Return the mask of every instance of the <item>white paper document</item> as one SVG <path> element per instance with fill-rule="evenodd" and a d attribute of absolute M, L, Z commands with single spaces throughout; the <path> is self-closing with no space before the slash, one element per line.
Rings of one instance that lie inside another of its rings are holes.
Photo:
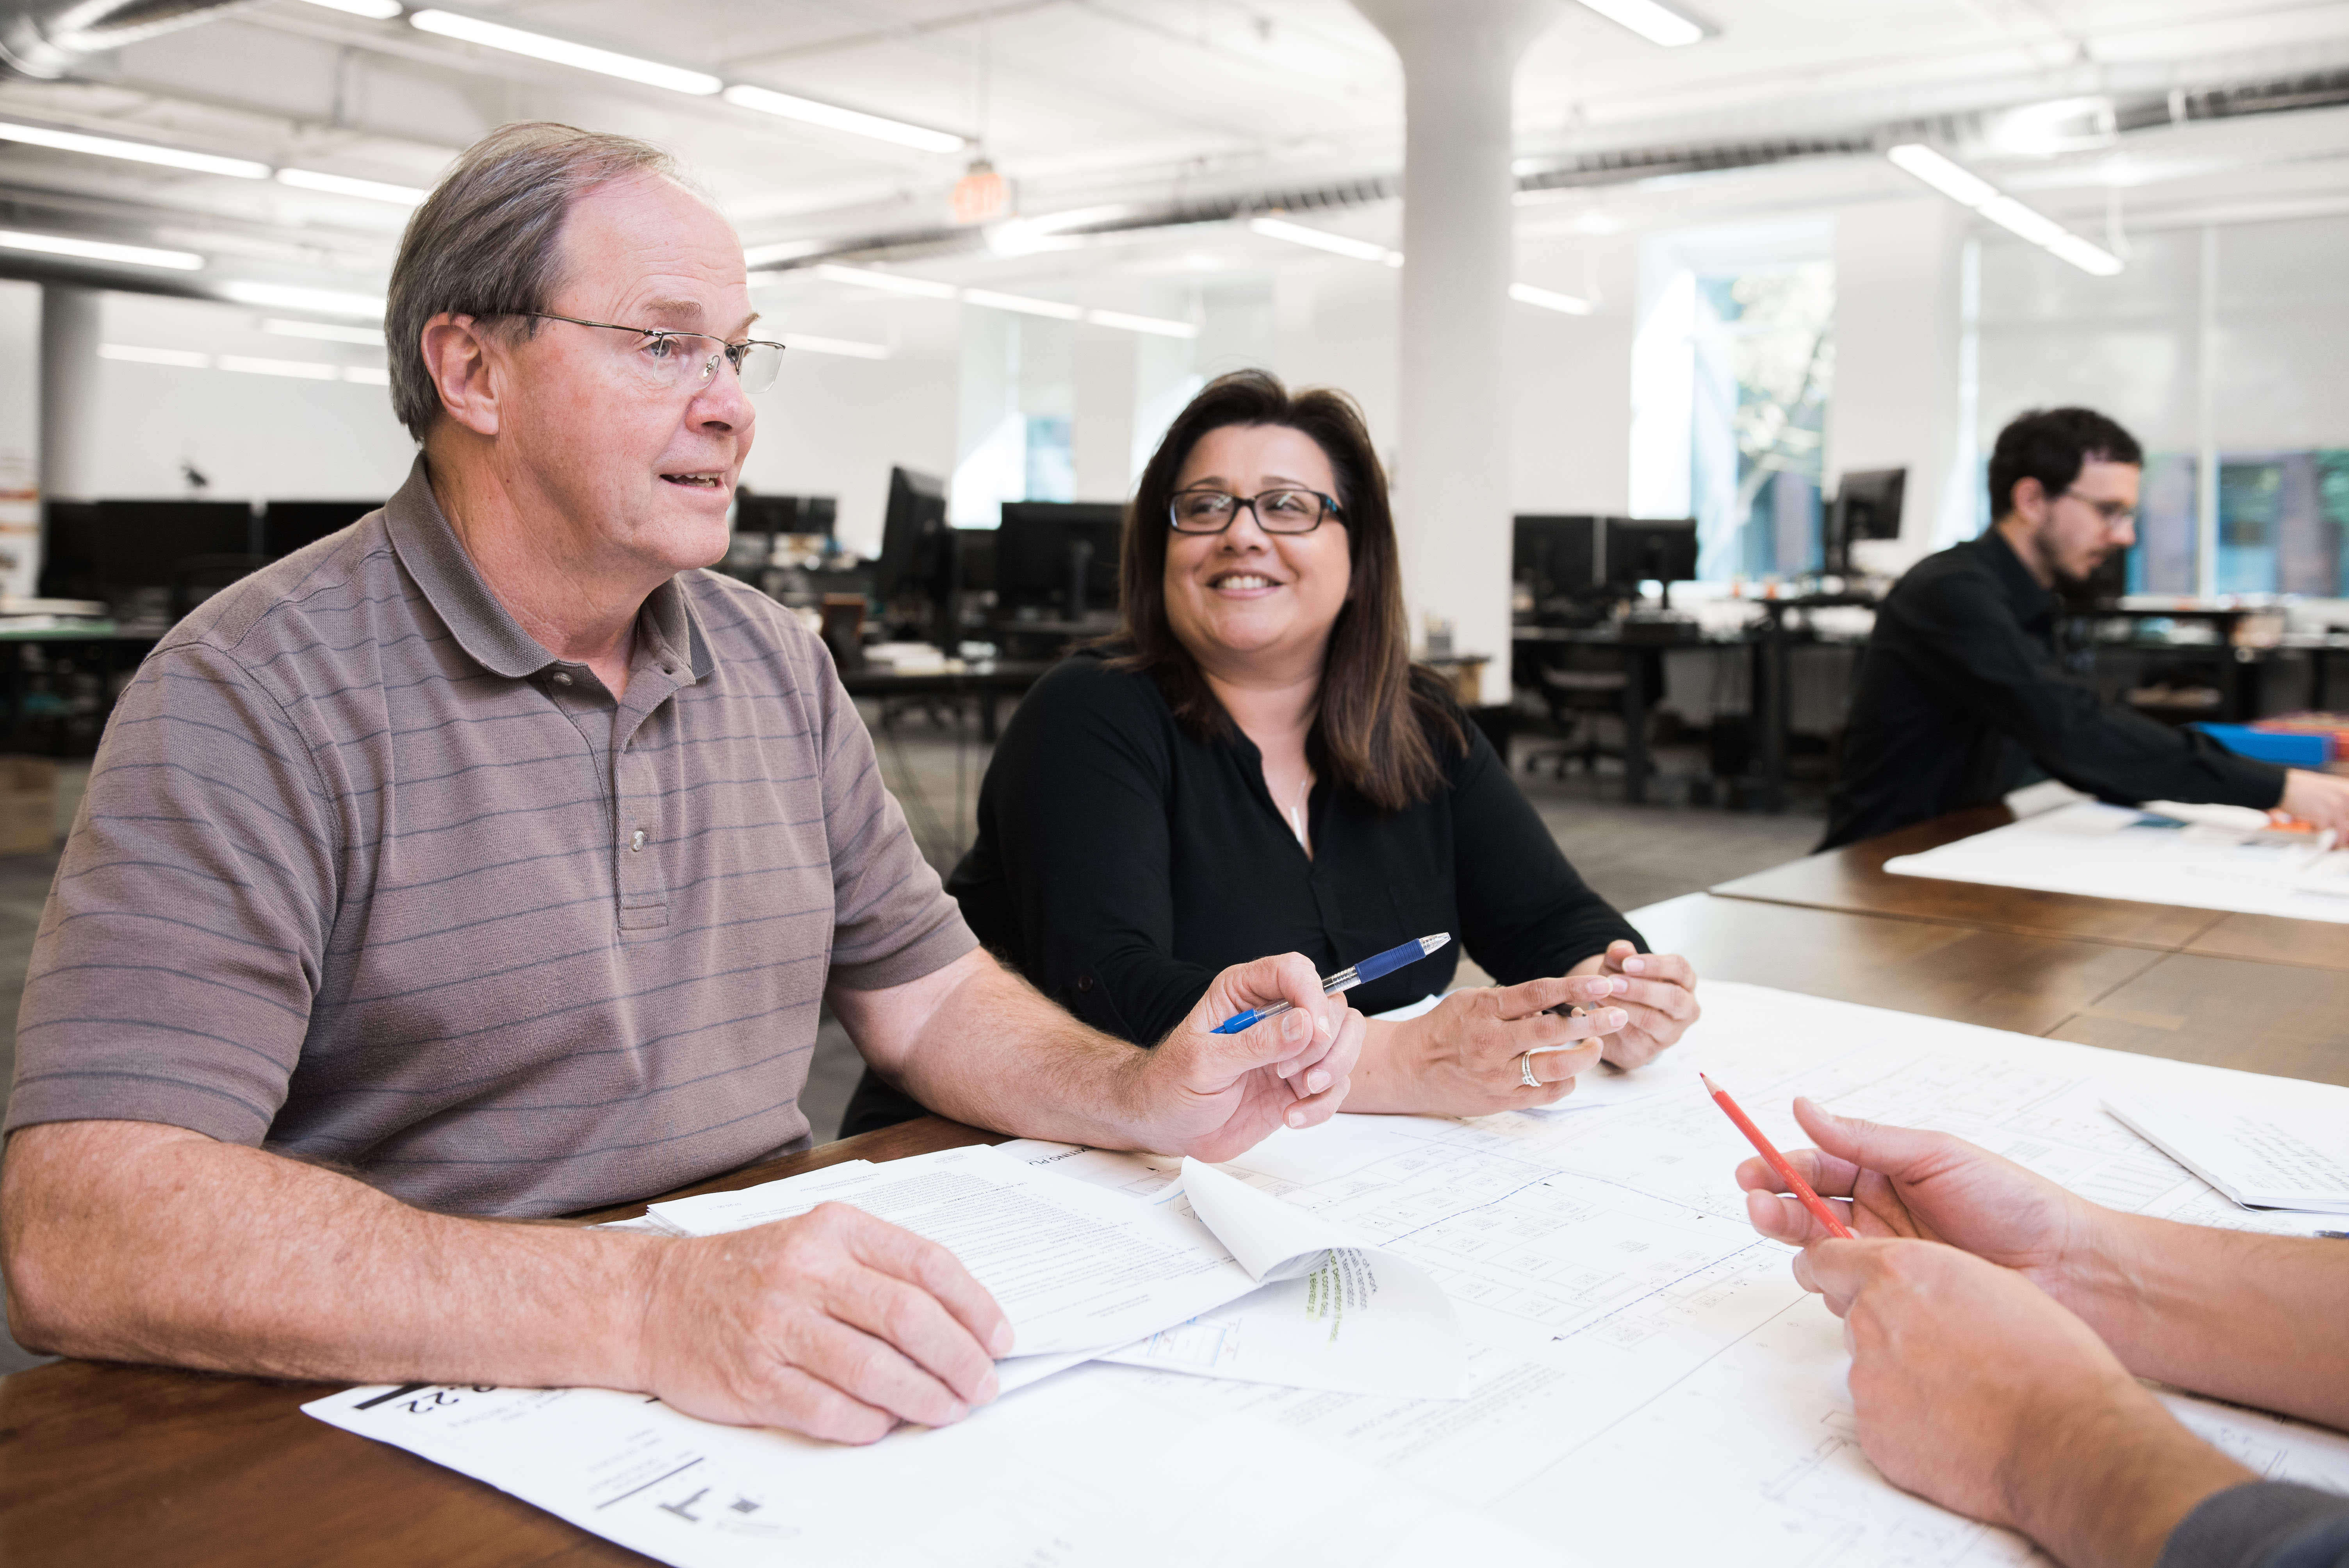
<path fill-rule="evenodd" d="M 1706 984 L 1703 1018 L 1632 1096 L 1573 1115 L 1506 1114 L 1470 1120 L 1341 1115 L 1320 1128 L 1281 1132 L 1208 1173 L 1159 1158 L 1016 1142 L 993 1151 L 996 1163 L 1084 1191 L 1103 1214 L 1227 1214 L 1234 1191 L 1280 1203 L 1235 1221 L 1226 1264 L 1238 1276 L 1340 1250 L 1411 1264 L 1449 1299 L 1464 1361 L 1464 1397 L 1434 1399 L 1196 1375 L 1253 1344 L 1255 1297 L 1234 1297 L 1159 1326 L 1167 1356 L 1138 1366 L 1092 1361 L 1003 1398 L 952 1429 L 904 1431 L 856 1450 L 696 1422 L 636 1395 L 461 1389 L 355 1389 L 305 1407 L 322 1420 L 425 1455 L 681 1568 L 762 1563 L 1069 1568 L 1341 1557 L 1352 1567 L 1453 1561 L 1777 1564 L 1819 1568 L 2041 1563 L 2028 1542 L 1951 1514 L 1885 1483 L 1858 1450 L 1838 1323 L 1791 1280 L 1788 1250 L 1754 1234 L 1731 1172 L 1752 1150 L 1694 1078 L 1701 1059 L 1783 1148 L 1806 1143 L 1787 1108 L 1799 1093 L 1848 1114 L 1959 1132 L 2106 1205 L 2199 1222 L 2304 1234 L 2337 1218 L 2241 1209 L 2103 1109 L 2105 1098 L 2256 1103 L 2280 1081 L 1731 984 Z M 2349 1437 L 2178 1396 L 2179 1418 L 2262 1475 L 2349 1491 Z M 1368 1315 L 1338 1318 L 1340 1337 L 1386 1306 L 1388 1274 Z M 1284 1324 L 1324 1326 L 1290 1304 Z"/>
<path fill-rule="evenodd" d="M 1258 1283 L 1205 1225 L 1183 1212 L 1125 1202 L 1092 1186 L 1066 1180 L 983 1146 L 944 1150 L 881 1165 L 833 1168 L 761 1186 L 654 1205 L 651 1212 L 686 1235 L 712 1235 L 795 1216 L 832 1201 L 854 1206 L 943 1245 L 991 1293 L 1014 1326 L 1016 1357 L 1105 1350 L 1134 1341 L 1255 1290 Z"/>
<path fill-rule="evenodd" d="M 1345 1228 L 1266 1193 L 1216 1167 L 1185 1160 L 1181 1171 L 1180 1202 L 1231 1249 L 1236 1259 L 1263 1284 L 1257 1291 L 1102 1358 L 1126 1365 L 1348 1393 L 1456 1399 L 1467 1391 L 1467 1360 L 1458 1317 L 1447 1295 L 1425 1271 L 1400 1256 L 1361 1246 Z"/>
<path fill-rule="evenodd" d="M 2165 1099 L 2142 1095 L 2112 1097 L 2105 1101 L 2106 1109 L 2234 1202 L 2246 1207 L 2349 1213 L 2349 1088 L 2295 1082 L 2289 1095 L 2273 1096 L 2258 1104 Z"/>
<path fill-rule="evenodd" d="M 2327 849 L 2322 838 L 2184 821 L 2162 814 L 2086 800 L 1921 852 L 1888 860 L 1884 868 L 1891 873 L 2183 906 L 2349 923 L 2349 851 Z"/>

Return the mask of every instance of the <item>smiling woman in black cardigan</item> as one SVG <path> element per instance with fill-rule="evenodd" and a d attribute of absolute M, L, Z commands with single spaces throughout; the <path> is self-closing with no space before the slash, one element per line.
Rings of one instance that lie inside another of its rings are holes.
<path fill-rule="evenodd" d="M 1410 666 L 1398 554 L 1383 475 L 1355 405 L 1332 390 L 1290 395 L 1269 374 L 1248 370 L 1212 381 L 1175 421 L 1145 470 L 1126 522 L 1121 564 L 1124 625 L 1117 639 L 1069 659 L 1037 684 L 1006 727 L 979 792 L 978 841 L 947 882 L 979 939 L 1083 1021 L 1146 1047 L 1181 1019 L 1221 967 L 1269 952 L 1300 951 L 1326 974 L 1425 934 L 1451 932 L 1455 944 L 1352 994 L 1361 1011 L 1375 1014 L 1444 991 L 1463 949 L 1503 985 L 1455 993 L 1422 1017 L 1371 1024 L 1345 1109 L 1471 1114 L 1549 1103 L 1599 1058 L 1637 1066 L 1674 1042 L 1698 1013 L 1686 960 L 1643 953 L 1637 934 L 1575 873 L 1489 744 L 1431 674 Z M 868 1071 L 842 1130 L 860 1132 L 920 1113 L 920 1107 Z"/>

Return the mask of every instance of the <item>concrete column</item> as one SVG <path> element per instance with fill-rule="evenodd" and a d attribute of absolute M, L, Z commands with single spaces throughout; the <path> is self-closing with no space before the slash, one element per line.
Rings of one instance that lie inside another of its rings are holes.
<path fill-rule="evenodd" d="M 1506 345 L 1513 247 L 1512 104 L 1515 69 L 1526 46 L 1556 14 L 1555 0 L 1353 0 L 1357 8 L 1390 39 L 1403 64 L 1406 89 L 1401 413 L 1396 498 L 1405 582 L 1416 636 L 1430 613 L 1454 622 L 1456 650 L 1487 655 L 1482 700 L 1507 701 L 1511 528 Z"/>
<path fill-rule="evenodd" d="M 103 485 L 99 470 L 101 416 L 98 353 L 100 332 L 98 291 L 82 286 L 50 283 L 43 284 L 40 318 L 39 487 L 47 500 L 88 500 L 98 499 Z"/>

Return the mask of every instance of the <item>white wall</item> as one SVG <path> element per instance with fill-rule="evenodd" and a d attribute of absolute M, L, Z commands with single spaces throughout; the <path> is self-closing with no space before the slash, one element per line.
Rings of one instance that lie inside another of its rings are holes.
<path fill-rule="evenodd" d="M 38 568 L 39 510 L 37 488 L 39 287 L 28 283 L 0 281 L 0 592 L 28 595 L 33 592 Z"/>
<path fill-rule="evenodd" d="M 1930 196 L 1848 207 L 1837 214 L 1834 240 L 1836 377 L 1825 433 L 1825 486 L 1831 494 L 1841 473 L 1898 467 L 1906 469 L 1901 545 L 1909 559 L 1926 552 L 1932 542 L 1960 446 L 1960 262 L 1966 213 L 1951 201 Z"/>
<path fill-rule="evenodd" d="M 392 415 L 387 387 L 106 360 L 99 377 L 105 410 L 99 495 L 110 498 L 179 498 L 191 493 L 181 469 L 191 464 L 209 480 L 212 499 L 383 499 L 405 479 L 416 449 Z M 101 337 L 109 344 L 340 366 L 381 366 L 381 349 L 275 336 L 260 330 L 266 313 L 247 307 L 110 292 L 101 299 Z"/>
<path fill-rule="evenodd" d="M 1592 300 L 1599 308 L 1593 315 L 1576 316 L 1515 303 L 1510 313 L 1511 504 L 1516 513 L 1625 513 L 1630 510 L 1630 375 L 1638 251 L 1633 238 L 1619 236 L 1521 240 L 1516 246 L 1515 280 Z"/>

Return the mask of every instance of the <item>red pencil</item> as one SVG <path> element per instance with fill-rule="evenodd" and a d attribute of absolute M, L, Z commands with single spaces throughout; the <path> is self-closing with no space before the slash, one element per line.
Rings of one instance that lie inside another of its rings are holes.
<path fill-rule="evenodd" d="M 1855 1239 L 1855 1233 L 1839 1219 L 1830 1205 L 1817 1194 L 1725 1091 L 1714 1087 L 1702 1072 L 1699 1077 L 1711 1095 L 1779 1177 L 1788 1183 L 1795 1196 L 1837 1238 Z"/>

